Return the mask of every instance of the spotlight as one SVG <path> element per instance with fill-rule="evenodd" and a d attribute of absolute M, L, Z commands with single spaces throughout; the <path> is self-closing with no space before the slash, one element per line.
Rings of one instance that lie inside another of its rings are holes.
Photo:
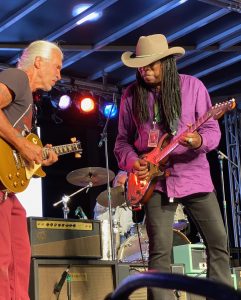
<path fill-rule="evenodd" d="M 84 98 L 83 100 L 82 98 L 80 105 L 81 109 L 85 112 L 89 112 L 94 110 L 95 104 L 94 106 L 94 102 L 92 98 Z"/>
<path fill-rule="evenodd" d="M 70 96 L 69 96 L 65 94 L 64 95 L 52 97 L 51 99 L 51 103 L 54 108 L 57 109 L 64 110 L 68 108 L 71 104 L 72 101 L 71 100 Z"/>
<path fill-rule="evenodd" d="M 94 12 L 79 20 L 78 21 L 76 24 L 79 25 L 87 21 L 95 21 L 99 19 L 102 15 L 102 12 Z M 78 4 L 80 5 L 76 5 L 73 9 L 72 14 L 74 17 L 80 14 L 86 10 L 92 5 L 90 4 Z"/>
<path fill-rule="evenodd" d="M 58 107 L 59 105 L 59 108 L 63 110 L 68 108 L 71 104 L 71 100 L 70 96 L 66 95 L 62 95 L 59 100 Z"/>
<path fill-rule="evenodd" d="M 102 109 L 103 110 L 103 114 L 106 118 L 110 117 L 108 118 L 112 118 L 116 117 L 118 111 L 117 109 L 117 105 L 114 103 L 105 103 Z"/>
<path fill-rule="evenodd" d="M 80 98 L 76 101 L 76 105 L 79 110 L 86 113 L 89 113 L 95 110 L 95 102 L 93 98 L 89 96 L 85 96 Z"/>

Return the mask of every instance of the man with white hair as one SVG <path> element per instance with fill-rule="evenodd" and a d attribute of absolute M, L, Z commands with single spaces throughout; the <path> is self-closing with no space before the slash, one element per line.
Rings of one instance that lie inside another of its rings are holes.
<path fill-rule="evenodd" d="M 63 54 L 59 47 L 54 43 L 39 40 L 31 43 L 23 52 L 18 64 L 17 68 L 10 68 L 5 70 L 0 73 L 0 137 L 13 148 L 16 149 L 27 164 L 32 165 L 35 163 L 44 166 L 48 166 L 57 161 L 57 155 L 51 149 L 51 145 L 45 145 L 49 148 L 48 157 L 45 157 L 40 146 L 29 141 L 24 136 L 32 130 L 32 118 L 33 100 L 32 93 L 39 89 L 46 91 L 50 91 L 57 81 L 61 79 L 60 73 L 62 66 Z M 1 183 L 0 199 L 0 299 L 8 300 L 13 299 L 20 300 L 29 300 L 28 291 L 31 252 L 26 221 L 26 213 L 15 194 L 7 190 Z"/>

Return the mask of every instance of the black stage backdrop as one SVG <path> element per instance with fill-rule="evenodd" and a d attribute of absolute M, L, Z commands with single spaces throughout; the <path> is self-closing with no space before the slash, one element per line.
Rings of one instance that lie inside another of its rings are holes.
<path fill-rule="evenodd" d="M 73 109 L 61 112 L 53 109 L 49 101 L 45 101 L 45 103 L 38 106 L 38 123 L 41 128 L 41 139 L 43 144 L 50 143 L 54 145 L 60 145 L 69 143 L 71 137 L 75 137 L 81 141 L 83 151 L 81 159 L 76 159 L 73 154 L 64 155 L 59 157 L 59 161 L 55 164 L 45 169 L 47 176 L 42 180 L 43 194 L 43 216 L 48 217 L 63 218 L 62 204 L 54 208 L 52 204 L 62 199 L 62 195 L 69 195 L 82 188 L 71 184 L 66 179 L 67 174 L 74 170 L 89 167 L 106 167 L 105 145 L 98 147 L 105 121 L 101 114 L 97 111 L 95 113 L 87 114 L 81 113 Z M 107 184 L 90 188 L 88 192 L 83 191 L 72 197 L 68 204 L 70 209 L 69 218 L 76 218 L 75 213 L 75 209 L 79 206 L 81 206 L 89 219 L 93 218 L 93 210 L 96 203 L 97 196 L 103 191 L 107 189 Z M 108 122 L 107 138 L 109 169 L 116 174 L 118 170 L 118 166 L 115 158 L 113 152 L 114 145 L 117 132 L 118 117 Z M 211 173 L 216 190 L 222 213 L 223 213 L 223 202 L 219 163 L 217 151 L 213 151 L 208 154 L 208 158 L 210 163 Z M 230 203 L 227 161 L 223 160 L 226 197 L 228 210 L 228 218 L 231 244 L 233 243 L 232 238 L 232 222 L 230 210 Z M 193 243 L 199 241 L 195 227 L 190 220 L 190 232 L 186 234 Z M 222 137 L 219 149 L 226 154 L 225 137 L 223 119 L 219 120 L 222 131 Z"/>

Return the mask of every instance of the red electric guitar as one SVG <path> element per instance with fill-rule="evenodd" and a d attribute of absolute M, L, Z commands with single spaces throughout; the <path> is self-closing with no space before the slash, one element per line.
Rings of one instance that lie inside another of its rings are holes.
<path fill-rule="evenodd" d="M 149 164 L 149 176 L 144 180 L 139 180 L 135 174 L 130 172 L 128 175 L 127 186 L 127 203 L 135 209 L 139 208 L 147 202 L 151 196 L 155 188 L 159 176 L 165 176 L 165 164 L 168 159 L 169 154 L 179 145 L 179 142 L 183 134 L 193 132 L 199 128 L 203 124 L 212 117 L 215 119 L 219 119 L 224 113 L 231 110 L 235 108 L 236 104 L 235 99 L 231 99 L 231 100 L 218 104 L 210 108 L 208 112 L 189 127 L 183 132 L 177 136 L 175 136 L 172 140 L 169 134 L 164 134 L 158 143 L 157 147 L 148 153 L 141 156 L 141 158 L 145 159 Z"/>

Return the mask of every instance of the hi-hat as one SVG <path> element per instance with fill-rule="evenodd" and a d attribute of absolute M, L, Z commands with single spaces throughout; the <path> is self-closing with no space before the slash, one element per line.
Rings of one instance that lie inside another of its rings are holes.
<path fill-rule="evenodd" d="M 121 205 L 125 203 L 124 188 L 123 186 L 118 186 L 110 189 L 111 199 L 111 207 L 114 208 Z M 105 207 L 108 207 L 108 191 L 106 190 L 99 194 L 97 198 L 97 202 L 101 205 Z"/>
<path fill-rule="evenodd" d="M 108 182 L 107 175 L 107 171 L 105 168 L 97 167 L 89 167 L 85 168 L 77 169 L 75 170 L 70 172 L 66 177 L 67 181 L 72 184 L 77 186 L 81 186 L 83 187 L 87 185 L 91 182 L 94 186 L 99 186 L 107 183 Z M 109 170 L 109 180 L 112 181 L 115 175 L 113 171 Z"/>

